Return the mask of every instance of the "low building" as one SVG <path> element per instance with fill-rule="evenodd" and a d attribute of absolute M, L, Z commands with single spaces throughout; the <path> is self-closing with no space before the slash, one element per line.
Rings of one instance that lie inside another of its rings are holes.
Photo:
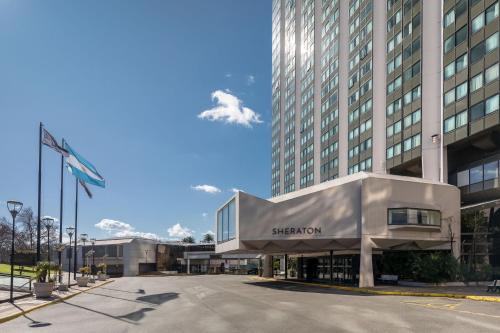
<path fill-rule="evenodd" d="M 272 255 L 292 255 L 300 258 L 322 256 L 325 252 L 330 254 L 330 259 L 323 263 L 332 276 L 335 263 L 339 262 L 337 256 L 349 257 L 348 262 L 360 287 L 374 286 L 372 255 L 376 252 L 396 250 L 453 249 L 453 255 L 460 257 L 460 244 L 452 238 L 460 236 L 460 192 L 455 186 L 418 178 L 361 172 L 300 190 L 268 199 L 262 199 L 240 191 L 217 211 L 216 232 L 217 237 L 216 254 L 260 253 L 266 254 L 263 267 L 265 275 L 272 275 Z M 302 260 L 297 272 L 300 278 L 308 273 L 307 263 L 305 269 Z"/>

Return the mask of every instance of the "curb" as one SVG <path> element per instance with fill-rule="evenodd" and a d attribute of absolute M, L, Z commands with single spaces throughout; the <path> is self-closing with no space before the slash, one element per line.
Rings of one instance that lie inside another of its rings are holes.
<path fill-rule="evenodd" d="M 487 296 L 471 295 L 447 293 L 420 292 L 390 291 L 375 290 L 371 289 L 342 286 L 319 284 L 321 283 L 311 283 L 295 281 L 286 281 L 272 278 L 252 277 L 251 279 L 274 282 L 280 282 L 325 288 L 335 289 L 344 291 L 348 291 L 375 295 L 398 296 L 432 297 L 437 297 L 461 299 L 466 299 L 475 301 L 494 302 L 500 303 L 500 297 Z"/>
<path fill-rule="evenodd" d="M 69 295 L 55 299 L 51 301 L 44 303 L 25 310 L 23 310 L 20 312 L 5 316 L 0 318 L 0 324 L 1 324 L 19 317 L 31 312 L 42 308 L 53 304 L 59 303 L 63 301 L 71 298 L 80 294 L 88 291 L 108 284 L 114 281 L 115 280 L 109 280 L 111 281 L 107 281 L 100 285 L 91 287 L 85 290 L 81 290 L 70 295 Z"/>

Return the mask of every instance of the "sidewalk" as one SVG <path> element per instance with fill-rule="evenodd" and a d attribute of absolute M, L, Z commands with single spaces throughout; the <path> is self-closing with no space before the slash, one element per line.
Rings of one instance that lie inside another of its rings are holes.
<path fill-rule="evenodd" d="M 51 298 L 43 299 L 37 299 L 33 296 L 28 297 L 17 300 L 12 304 L 8 302 L 4 303 L 0 303 L 0 324 L 45 306 L 66 300 L 81 293 L 104 285 L 113 282 L 113 280 L 109 280 L 105 281 L 97 281 L 93 284 L 91 284 L 87 287 L 72 286 L 68 291 L 64 292 L 54 291 Z"/>
<path fill-rule="evenodd" d="M 274 281 L 278 282 L 298 284 L 306 286 L 311 286 L 325 288 L 330 288 L 339 290 L 357 292 L 376 295 L 410 296 L 425 297 L 441 297 L 465 299 L 473 300 L 477 301 L 500 302 L 500 293 L 486 293 L 486 287 L 475 286 L 461 287 L 420 287 L 392 286 L 386 285 L 380 286 L 376 286 L 372 288 L 361 288 L 353 286 L 339 285 L 331 285 L 327 283 L 298 281 L 298 280 L 266 278 L 258 277 L 253 277 L 252 279 L 264 281 Z"/>

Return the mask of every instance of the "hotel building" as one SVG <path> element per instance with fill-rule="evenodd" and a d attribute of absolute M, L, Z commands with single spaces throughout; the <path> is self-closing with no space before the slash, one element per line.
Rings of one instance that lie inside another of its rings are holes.
<path fill-rule="evenodd" d="M 256 240 L 268 241 L 271 249 L 254 249 L 271 254 L 348 250 L 361 254 L 359 277 L 360 286 L 374 283 L 360 268 L 367 268 L 362 248 L 369 242 L 370 251 L 386 251 L 396 248 L 373 240 L 378 237 L 428 243 L 428 249 L 443 247 L 446 234 L 455 234 L 454 254 L 465 262 L 488 264 L 500 268 L 500 206 L 499 162 L 500 158 L 499 67 L 499 0 L 272 0 L 272 151 L 271 200 L 255 201 L 256 205 L 266 206 L 286 200 L 316 194 L 326 202 L 319 206 L 338 205 L 331 197 L 317 194 L 326 191 L 341 191 L 346 182 L 360 185 L 356 190 L 365 201 L 345 203 L 354 210 L 357 217 L 348 228 L 357 227 L 356 241 L 349 245 L 332 244 L 308 249 L 278 248 L 279 239 L 255 234 Z M 248 220 L 239 209 L 241 194 L 234 198 L 235 229 L 218 238 L 217 251 L 236 251 L 250 247 L 241 243 L 230 246 L 228 240 L 249 239 L 237 232 L 243 220 L 250 225 L 260 225 L 261 220 Z M 326 207 L 312 211 L 306 206 L 307 218 L 289 226 L 288 221 L 303 212 L 287 205 L 286 220 L 269 221 L 271 227 L 312 227 L 328 213 Z M 423 197 L 400 196 L 392 186 L 396 184 L 405 188 L 433 188 Z M 380 203 L 385 214 L 365 215 L 366 200 Z M 439 230 L 429 233 L 428 228 L 434 218 L 431 213 L 418 213 L 422 208 L 440 213 Z M 405 231 L 391 229 L 392 213 L 405 216 L 398 224 L 414 225 Z M 386 183 L 388 188 L 364 198 L 372 182 Z M 383 222 L 385 229 L 379 229 L 373 239 L 366 241 L 365 232 Z M 218 211 L 217 230 L 224 229 L 224 209 Z M 450 198 L 434 197 L 435 191 L 450 191 Z M 345 231 L 337 230 L 328 236 L 333 240 Z M 447 183 L 458 187 L 460 195 L 455 195 Z M 329 215 L 329 224 L 343 224 Z M 324 234 L 305 237 L 319 240 Z M 351 197 L 348 192 L 339 197 Z"/>

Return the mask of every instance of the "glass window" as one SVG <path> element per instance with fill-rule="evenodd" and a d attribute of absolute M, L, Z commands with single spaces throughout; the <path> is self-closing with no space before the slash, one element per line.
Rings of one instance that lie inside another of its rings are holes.
<path fill-rule="evenodd" d="M 493 161 L 495 162 L 488 163 L 484 165 L 484 180 L 489 180 L 493 179 L 498 178 L 498 161 Z"/>
<path fill-rule="evenodd" d="M 456 87 L 456 100 L 459 100 L 463 98 L 467 95 L 467 82 L 465 82 Z"/>
<path fill-rule="evenodd" d="M 450 25 L 455 22 L 455 13 L 454 8 L 447 13 L 446 14 L 444 20 L 444 26 L 446 27 Z"/>
<path fill-rule="evenodd" d="M 484 14 L 482 13 L 472 20 L 472 33 L 474 33 L 480 30 L 484 25 Z"/>
<path fill-rule="evenodd" d="M 393 147 L 389 147 L 387 150 L 387 159 L 389 159 L 393 157 L 394 155 L 394 151 Z"/>
<path fill-rule="evenodd" d="M 470 169 L 470 184 L 473 184 L 484 181 L 483 180 L 483 166 L 481 165 Z"/>
<path fill-rule="evenodd" d="M 478 61 L 483 58 L 485 50 L 485 46 L 484 41 L 483 41 L 472 48 L 470 52 L 471 52 L 471 60 L 470 58 L 471 64 L 472 64 Z"/>
<path fill-rule="evenodd" d="M 394 133 L 393 128 L 393 126 L 391 125 L 387 127 L 387 137 L 391 137 Z"/>
<path fill-rule="evenodd" d="M 499 71 L 499 65 L 497 62 L 497 64 L 490 66 L 485 72 L 485 78 L 486 84 L 487 84 L 494 80 L 498 79 Z"/>
<path fill-rule="evenodd" d="M 464 41 L 466 40 L 467 36 L 467 25 L 466 25 L 463 27 L 455 33 L 455 45 L 459 45 L 460 44 Z"/>
<path fill-rule="evenodd" d="M 394 148 L 394 156 L 397 156 L 401 154 L 401 143 L 399 143 L 395 145 Z"/>
<path fill-rule="evenodd" d="M 418 134 L 412 137 L 412 144 L 413 148 L 420 146 L 421 142 L 421 138 L 420 134 Z"/>
<path fill-rule="evenodd" d="M 499 95 L 497 94 L 487 99 L 485 105 L 485 114 L 488 114 L 498 110 L 499 108 Z"/>
<path fill-rule="evenodd" d="M 228 216 L 229 218 L 228 210 L 228 206 L 225 206 L 223 209 L 222 215 L 223 223 L 223 234 L 222 236 L 224 241 L 227 240 L 228 240 L 229 232 L 228 234 L 229 228 L 229 221 Z"/>
<path fill-rule="evenodd" d="M 498 36 L 499 36 L 498 32 L 497 32 L 486 39 L 485 43 L 486 47 L 486 53 L 490 52 L 495 49 L 498 48 L 499 40 Z"/>
<path fill-rule="evenodd" d="M 484 102 L 479 102 L 481 103 L 476 104 L 470 108 L 470 117 L 472 121 L 475 120 L 476 120 L 484 116 Z"/>
<path fill-rule="evenodd" d="M 405 152 L 410 150 L 412 147 L 412 138 L 411 138 L 404 140 L 404 150 Z"/>
<path fill-rule="evenodd" d="M 421 119 L 421 111 L 420 109 L 412 113 L 412 122 L 413 124 L 418 123 Z"/>
<path fill-rule="evenodd" d="M 499 4 L 498 2 L 494 5 L 493 5 L 486 9 L 485 13 L 486 19 L 486 24 L 488 24 L 496 18 L 498 17 L 499 13 Z"/>
<path fill-rule="evenodd" d="M 455 63 L 453 62 L 451 63 L 445 67 L 444 76 L 445 80 L 451 78 L 455 73 Z"/>
<path fill-rule="evenodd" d="M 467 54 L 465 54 L 457 58 L 455 63 L 456 65 L 456 72 L 458 72 L 466 68 L 467 66 Z"/>
<path fill-rule="evenodd" d="M 457 175 L 457 187 L 461 187 L 469 185 L 469 170 L 463 170 L 465 171 L 458 172 Z"/>
<path fill-rule="evenodd" d="M 467 111 L 463 111 L 455 116 L 456 120 L 456 128 L 467 125 L 468 119 L 467 114 L 468 116 Z"/>
<path fill-rule="evenodd" d="M 412 125 L 412 119 L 411 115 L 409 115 L 405 117 L 404 120 L 404 128 L 406 128 Z"/>
<path fill-rule="evenodd" d="M 400 132 L 401 132 L 401 122 L 402 124 L 401 120 L 395 123 L 394 124 L 394 133 L 396 134 Z"/>
<path fill-rule="evenodd" d="M 223 228 L 222 221 L 222 209 L 218 211 L 217 216 L 217 240 L 218 242 L 222 241 L 222 232 Z"/>
<path fill-rule="evenodd" d="M 411 103 L 412 101 L 412 94 L 413 93 L 409 92 L 405 94 L 404 97 L 404 104 L 406 105 Z"/>
<path fill-rule="evenodd" d="M 473 92 L 483 87 L 483 77 L 482 73 L 480 73 L 472 78 L 470 82 L 471 87 L 471 92 Z"/>
<path fill-rule="evenodd" d="M 455 116 L 448 118 L 444 121 L 444 132 L 447 133 L 453 131 L 455 128 Z"/>
<path fill-rule="evenodd" d="M 454 102 L 455 102 L 455 89 L 451 89 L 450 91 L 446 92 L 444 98 L 444 102 L 445 106 L 446 106 Z"/>
<path fill-rule="evenodd" d="M 389 212 L 389 224 L 392 225 L 403 225 L 407 224 L 407 219 L 408 221 L 407 214 L 407 210 L 405 209 L 390 209 Z"/>
<path fill-rule="evenodd" d="M 229 222 L 228 227 L 229 228 L 228 233 L 228 239 L 232 239 L 235 238 L 236 220 L 235 201 L 236 200 L 232 200 L 228 205 Z"/>
<path fill-rule="evenodd" d="M 444 47 L 444 53 L 448 53 L 449 52 L 454 48 L 455 44 L 455 35 L 453 35 L 451 36 L 445 40 Z"/>

